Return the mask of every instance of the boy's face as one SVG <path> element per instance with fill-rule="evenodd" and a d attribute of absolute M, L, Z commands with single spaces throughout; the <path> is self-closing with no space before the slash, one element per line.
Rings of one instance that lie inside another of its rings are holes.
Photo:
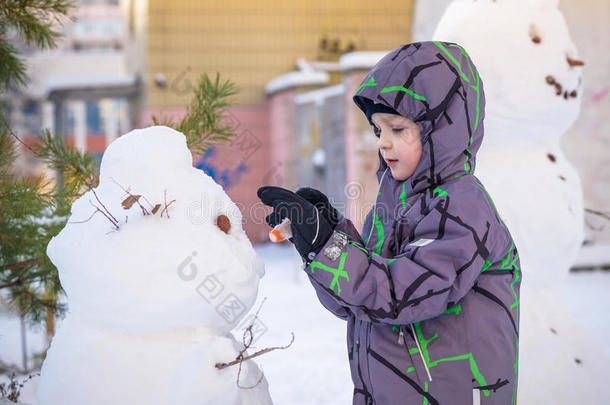
<path fill-rule="evenodd" d="M 377 136 L 379 137 L 378 146 L 382 155 L 391 171 L 394 178 L 400 181 L 405 180 L 413 174 L 421 158 L 422 152 L 422 146 L 420 138 L 420 129 L 418 125 L 412 121 L 402 116 L 393 114 L 383 113 L 375 113 L 370 117 L 376 127 L 375 131 Z"/>

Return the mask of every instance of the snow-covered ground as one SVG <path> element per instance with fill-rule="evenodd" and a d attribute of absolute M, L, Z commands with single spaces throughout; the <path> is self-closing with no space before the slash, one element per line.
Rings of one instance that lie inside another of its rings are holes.
<path fill-rule="evenodd" d="M 564 283 L 562 292 L 566 298 L 566 303 L 570 311 L 588 332 L 593 341 L 601 347 L 608 358 L 610 359 L 610 313 L 607 311 L 610 306 L 610 271 L 592 271 L 586 272 L 570 273 L 568 282 Z"/>
<path fill-rule="evenodd" d="M 257 362 L 266 375 L 275 404 L 351 404 L 352 385 L 349 373 L 345 334 L 346 323 L 326 311 L 319 302 L 306 274 L 300 269 L 300 260 L 291 246 L 287 244 L 276 245 L 266 244 L 255 248 L 266 264 L 266 276 L 261 280 L 258 299 L 251 312 L 255 312 L 262 300 L 267 297 L 258 316 L 267 329 L 255 343 L 256 347 L 251 352 L 267 347 L 287 345 L 291 338 L 290 332 L 294 332 L 295 340 L 289 348 L 268 353 L 257 358 Z M 594 341 L 599 344 L 610 360 L 610 313 L 606 310 L 610 305 L 610 272 L 605 271 L 571 273 L 562 289 L 569 309 Z M 7 363 L 21 364 L 20 335 L 19 318 L 0 311 L 0 359 Z M 31 353 L 44 347 L 44 338 L 41 330 L 29 330 L 28 335 L 28 348 Z M 36 378 L 23 387 L 21 400 L 25 403 L 34 404 L 34 391 L 36 383 Z M 237 339 L 241 339 L 241 333 L 234 332 Z"/>

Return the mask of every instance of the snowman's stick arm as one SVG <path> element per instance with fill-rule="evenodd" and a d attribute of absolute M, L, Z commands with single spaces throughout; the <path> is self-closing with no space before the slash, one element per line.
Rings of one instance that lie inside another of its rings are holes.
<path fill-rule="evenodd" d="M 288 345 L 284 346 L 272 347 L 263 349 L 253 354 L 244 357 L 242 354 L 243 352 L 234 360 L 228 363 L 216 363 L 215 368 L 222 369 L 234 365 L 261 355 L 274 350 L 279 349 L 285 349 L 289 347 L 293 343 L 294 339 L 294 334 L 295 333 L 291 332 L 292 337 L 291 341 Z"/>

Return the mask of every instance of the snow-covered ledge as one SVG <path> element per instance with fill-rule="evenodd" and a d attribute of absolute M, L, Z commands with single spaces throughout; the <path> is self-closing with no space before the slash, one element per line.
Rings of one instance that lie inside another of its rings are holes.
<path fill-rule="evenodd" d="M 321 85 L 327 84 L 330 80 L 329 74 L 325 71 L 316 70 L 313 66 L 300 57 L 297 61 L 297 65 L 299 69 L 277 77 L 268 82 L 265 87 L 265 92 L 267 96 L 277 92 L 291 88 L 302 86 Z"/>
<path fill-rule="evenodd" d="M 574 263 L 571 268 L 571 271 L 577 271 L 603 269 L 607 270 L 610 269 L 610 244 L 605 244 L 601 243 L 599 244 L 588 244 L 582 246 Z"/>
<path fill-rule="evenodd" d="M 342 83 L 332 86 L 325 87 L 320 89 L 314 90 L 296 95 L 295 99 L 295 103 L 298 104 L 316 103 L 318 105 L 322 105 L 325 99 L 345 93 L 346 86 Z"/>
<path fill-rule="evenodd" d="M 386 51 L 367 51 L 353 52 L 347 53 L 341 56 L 339 60 L 339 63 L 343 71 L 346 71 L 356 69 L 370 69 L 384 56 L 390 52 L 390 50 Z"/>

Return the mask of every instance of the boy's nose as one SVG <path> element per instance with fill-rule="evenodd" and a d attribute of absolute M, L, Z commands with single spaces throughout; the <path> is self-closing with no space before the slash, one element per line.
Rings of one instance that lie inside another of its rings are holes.
<path fill-rule="evenodd" d="M 384 133 L 382 132 L 379 138 L 378 143 L 380 149 L 389 149 L 393 146 L 392 145 L 391 141 L 387 135 L 384 136 Z"/>

